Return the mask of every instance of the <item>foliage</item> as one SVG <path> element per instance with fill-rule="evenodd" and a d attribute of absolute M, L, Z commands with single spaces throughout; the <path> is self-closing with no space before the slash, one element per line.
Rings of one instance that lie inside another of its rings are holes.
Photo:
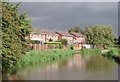
<path fill-rule="evenodd" d="M 116 37 L 114 40 L 114 44 L 118 44 L 118 39 Z"/>
<path fill-rule="evenodd" d="M 61 42 L 44 42 L 44 44 L 61 44 Z"/>
<path fill-rule="evenodd" d="M 59 44 L 59 49 L 63 49 L 63 45 L 61 44 Z"/>
<path fill-rule="evenodd" d="M 87 53 L 87 51 L 86 47 L 83 46 L 81 49 L 81 54 L 83 54 Z"/>
<path fill-rule="evenodd" d="M 28 45 L 26 40 L 25 39 L 25 34 L 26 36 L 29 32 L 29 28 L 32 28 L 29 23 L 30 21 L 31 20 L 26 20 L 26 12 L 22 12 L 20 15 L 18 12 L 18 8 L 20 7 L 18 7 L 20 3 L 19 3 L 16 5 L 15 5 L 12 3 L 7 2 L 3 2 L 2 5 L 2 41 L 3 39 L 2 44 L 2 62 L 3 68 L 14 67 L 12 66 L 16 64 L 16 60 L 17 62 L 24 53 L 25 55 L 25 51 L 26 52 L 28 48 L 27 47 Z"/>
<path fill-rule="evenodd" d="M 113 29 L 111 25 L 95 25 L 91 26 L 92 25 L 88 26 L 85 26 L 85 31 L 84 31 L 86 36 L 85 40 L 86 38 L 86 43 L 93 45 L 94 48 L 94 45 L 99 44 L 108 45 L 106 44 L 110 45 L 113 44 L 115 35 L 114 36 L 114 32 Z"/>
<path fill-rule="evenodd" d="M 36 40 L 28 40 L 29 43 L 35 44 L 39 44 L 40 42 Z"/>
<path fill-rule="evenodd" d="M 120 46 L 120 35 L 118 38 L 118 43 Z"/>
<path fill-rule="evenodd" d="M 118 48 L 114 48 L 110 50 L 109 51 L 102 54 L 104 56 L 110 57 L 115 56 L 119 56 L 120 58 L 120 49 Z"/>
<path fill-rule="evenodd" d="M 82 55 L 91 54 L 96 54 L 96 55 L 101 53 L 101 50 L 97 48 L 86 49 L 85 47 L 82 47 L 80 51 Z"/>
<path fill-rule="evenodd" d="M 74 48 L 73 44 L 71 44 L 70 47 L 71 50 L 75 49 Z"/>
<path fill-rule="evenodd" d="M 71 27 L 68 31 L 69 33 L 72 32 L 84 34 L 84 31 L 78 26 L 74 26 L 76 27 Z"/>
<path fill-rule="evenodd" d="M 58 41 L 62 43 L 61 44 L 67 45 L 68 41 L 67 39 L 62 39 Z"/>
<path fill-rule="evenodd" d="M 34 63 L 45 62 L 49 62 L 53 60 L 55 60 L 66 57 L 67 56 L 71 56 L 75 54 L 75 51 L 67 50 L 63 50 L 55 49 L 53 50 L 43 50 L 39 51 L 33 50 L 29 52 L 31 53 L 28 53 L 21 58 L 22 59 L 18 61 L 17 64 L 18 65 L 28 65 Z"/>

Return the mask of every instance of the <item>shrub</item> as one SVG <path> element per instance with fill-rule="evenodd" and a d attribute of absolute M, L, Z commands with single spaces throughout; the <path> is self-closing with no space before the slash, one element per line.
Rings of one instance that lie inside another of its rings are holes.
<path fill-rule="evenodd" d="M 44 42 L 44 44 L 61 44 L 61 42 Z"/>
<path fill-rule="evenodd" d="M 63 43 L 66 47 L 68 40 L 66 39 L 61 39 L 60 41 L 62 45 Z"/>
<path fill-rule="evenodd" d="M 111 50 L 102 54 L 104 56 L 112 57 L 114 54 L 113 50 L 111 48 Z"/>
<path fill-rule="evenodd" d="M 63 49 L 63 45 L 61 44 L 59 44 L 59 49 Z"/>
<path fill-rule="evenodd" d="M 70 46 L 71 51 L 72 50 L 74 49 L 73 44 L 70 45 Z"/>

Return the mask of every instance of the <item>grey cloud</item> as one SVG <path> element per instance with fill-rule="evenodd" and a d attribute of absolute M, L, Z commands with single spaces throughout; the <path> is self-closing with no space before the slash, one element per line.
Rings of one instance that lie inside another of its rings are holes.
<path fill-rule="evenodd" d="M 23 2 L 21 7 L 20 7 L 19 11 L 25 10 L 25 11 L 29 10 L 28 13 L 27 12 L 29 18 L 33 18 L 33 22 L 30 24 L 35 28 L 41 28 L 53 30 L 62 30 L 66 29 L 66 30 L 71 27 L 76 26 L 80 26 L 83 30 L 85 26 L 85 25 L 102 24 L 109 24 L 113 25 L 115 31 L 116 37 L 118 34 L 118 6 L 117 2 L 77 2 L 79 3 L 74 2 L 70 3 L 71 2 L 53 2 L 49 3 L 45 2 Z"/>

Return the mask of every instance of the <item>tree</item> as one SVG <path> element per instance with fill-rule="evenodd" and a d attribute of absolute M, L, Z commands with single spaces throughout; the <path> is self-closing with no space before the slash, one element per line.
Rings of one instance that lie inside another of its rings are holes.
<path fill-rule="evenodd" d="M 84 34 L 84 31 L 78 26 L 74 26 L 76 27 L 71 27 L 68 31 L 69 33 L 72 32 Z"/>
<path fill-rule="evenodd" d="M 2 4 L 2 62 L 3 68 L 7 68 L 12 67 L 16 64 L 16 60 L 17 62 L 23 54 L 24 55 L 28 48 L 28 46 L 27 42 L 25 38 L 25 34 L 26 36 L 29 32 L 29 29 L 32 28 L 30 24 L 30 20 L 26 20 L 26 12 L 22 12 L 19 16 L 18 10 L 19 6 L 20 3 L 19 3 L 16 5 L 12 4 L 14 3 L 5 2 L 3 3 Z"/>
<path fill-rule="evenodd" d="M 115 37 L 113 29 L 111 25 L 100 25 L 102 26 L 98 25 L 92 25 L 94 26 L 89 25 L 91 26 L 85 26 L 85 32 L 84 30 L 86 37 L 86 43 L 90 44 L 94 46 L 98 44 L 107 45 L 109 45 L 114 43 L 114 37 Z"/>
<path fill-rule="evenodd" d="M 120 46 L 120 35 L 118 38 L 118 43 Z"/>
<path fill-rule="evenodd" d="M 114 40 L 114 44 L 118 44 L 118 38 L 115 38 Z"/>

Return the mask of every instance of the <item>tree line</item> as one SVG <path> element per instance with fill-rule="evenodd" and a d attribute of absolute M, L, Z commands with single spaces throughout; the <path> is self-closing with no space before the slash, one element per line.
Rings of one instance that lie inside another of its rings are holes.
<path fill-rule="evenodd" d="M 115 38 L 114 30 L 113 29 L 112 25 L 107 25 L 105 24 L 103 25 L 96 24 L 94 25 L 85 26 L 85 29 L 83 30 L 78 26 L 73 27 L 69 28 L 68 32 L 72 32 L 84 34 L 85 36 L 85 40 L 87 45 L 88 44 L 93 45 L 93 47 L 98 44 L 105 45 L 107 45 L 120 44 L 120 36 L 117 38 Z"/>

